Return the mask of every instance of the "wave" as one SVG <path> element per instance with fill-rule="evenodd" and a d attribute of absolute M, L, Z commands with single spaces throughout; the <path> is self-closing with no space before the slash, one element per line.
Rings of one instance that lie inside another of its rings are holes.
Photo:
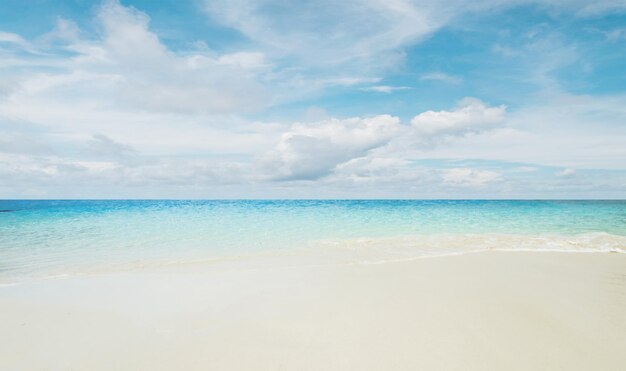
<path fill-rule="evenodd" d="M 19 282 L 46 279 L 55 279 L 120 271 L 187 265 L 233 263 L 247 261 L 247 268 L 260 267 L 265 265 L 289 267 L 316 265 L 355 264 L 379 264 L 406 261 L 423 258 L 465 254 L 489 251 L 581 252 L 592 253 L 626 253 L 626 236 L 598 232 L 573 235 L 548 234 L 538 235 L 485 233 L 479 234 L 421 234 L 386 237 L 339 238 L 315 240 L 295 248 L 271 249 L 255 252 L 235 251 L 231 254 L 220 256 L 181 256 L 177 258 L 159 259 L 141 258 L 111 262 L 95 262 L 90 260 L 82 262 L 65 261 L 60 257 L 57 265 L 41 268 L 9 266 L 10 270 L 0 268 L 0 286 L 9 285 Z"/>
<path fill-rule="evenodd" d="M 326 251 L 334 251 L 338 254 L 347 254 L 356 263 L 368 264 L 406 260 L 424 257 L 455 255 L 470 253 L 490 251 L 526 251 L 549 252 L 626 253 L 626 236 L 610 234 L 601 232 L 573 235 L 560 235 L 554 234 L 544 235 L 502 234 L 491 233 L 481 234 L 438 234 L 408 235 L 389 237 L 342 239 L 329 239 L 314 241 L 310 246 Z"/>

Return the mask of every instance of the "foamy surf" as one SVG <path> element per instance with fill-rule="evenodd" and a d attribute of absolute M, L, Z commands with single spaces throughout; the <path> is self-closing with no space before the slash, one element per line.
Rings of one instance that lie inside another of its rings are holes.
<path fill-rule="evenodd" d="M 352 263 L 373 264 L 409 260 L 426 257 L 433 257 L 492 251 L 564 252 L 593 253 L 626 253 L 626 236 L 598 232 L 575 235 L 532 235 L 510 234 L 450 234 L 410 235 L 376 238 L 328 239 L 311 242 L 312 247 L 328 251 L 335 250 L 339 254 L 348 254 L 352 259 Z"/>

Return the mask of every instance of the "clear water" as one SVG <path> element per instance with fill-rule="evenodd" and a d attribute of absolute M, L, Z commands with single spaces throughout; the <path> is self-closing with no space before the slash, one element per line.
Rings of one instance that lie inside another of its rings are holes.
<path fill-rule="evenodd" d="M 151 200 L 81 201 L 6 201 L 0 201 L 0 265 L 0 281 L 9 281 L 29 277 L 44 277 L 107 269 L 250 255 L 304 249 L 326 251 L 330 249 L 349 250 L 353 256 L 359 256 L 359 252 L 367 252 L 365 261 L 372 260 L 372 250 L 382 259 L 397 259 L 485 249 L 536 249 L 622 252 L 626 250 L 626 201 L 491 201 L 339 200 L 171 201 Z"/>

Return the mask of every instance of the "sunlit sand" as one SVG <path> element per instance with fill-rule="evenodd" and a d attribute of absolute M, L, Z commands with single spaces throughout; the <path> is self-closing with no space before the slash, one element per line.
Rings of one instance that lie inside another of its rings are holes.
<path fill-rule="evenodd" d="M 294 265 L 263 258 L 208 264 L 190 264 L 40 281 L 0 287 L 0 369 L 7 370 L 175 370 L 584 370 L 621 370 L 626 362 L 626 311 L 626 255 L 613 253 L 487 252 L 372 265 L 320 263 L 303 264 L 302 257 L 292 257 Z"/>

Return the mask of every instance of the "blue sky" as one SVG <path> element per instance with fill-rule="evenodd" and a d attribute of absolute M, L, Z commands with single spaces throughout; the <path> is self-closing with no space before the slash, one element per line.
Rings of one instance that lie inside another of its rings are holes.
<path fill-rule="evenodd" d="M 30 1 L 4 0 L 0 12 L 0 198 L 625 198 L 626 191 L 626 3 L 618 0 L 584 1 L 573 0 L 395 1 L 366 0 L 339 2 L 326 1 L 202 0 L 176 1 Z"/>

